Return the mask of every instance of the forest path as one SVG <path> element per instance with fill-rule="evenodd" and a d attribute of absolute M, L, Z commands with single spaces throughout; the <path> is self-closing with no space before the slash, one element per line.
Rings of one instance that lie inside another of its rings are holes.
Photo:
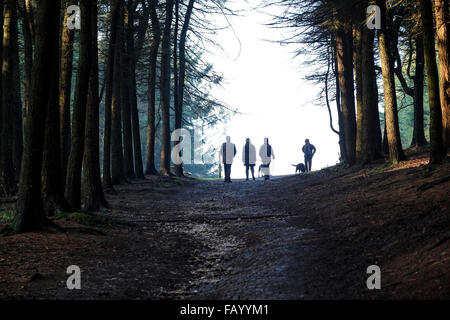
<path fill-rule="evenodd" d="M 393 167 L 382 163 L 360 168 L 347 169 L 339 166 L 308 174 L 278 178 L 268 181 L 235 181 L 231 184 L 215 181 L 158 177 L 152 177 L 116 187 L 118 194 L 108 197 L 112 210 L 88 216 L 55 217 L 54 221 L 67 229 L 66 233 L 30 233 L 0 237 L 0 298 L 31 299 L 267 299 L 448 298 L 450 294 L 450 200 L 450 162 L 438 167 L 426 167 L 427 159 L 424 154 Z M 367 290 L 367 268 L 370 264 L 380 266 L 382 274 L 382 290 Z M 67 290 L 67 269 L 71 264 L 81 267 L 81 290 Z"/>
<path fill-rule="evenodd" d="M 118 197 L 114 197 L 115 210 L 112 216 L 115 221 L 138 229 L 139 241 L 126 241 L 132 251 L 142 251 L 140 247 L 146 243 L 153 247 L 155 233 L 172 239 L 162 245 L 172 254 L 164 261 L 159 261 L 166 264 L 163 272 L 174 275 L 168 282 L 173 286 L 160 285 L 160 297 L 185 298 L 232 299 L 299 299 L 308 297 L 311 283 L 315 283 L 315 279 L 307 271 L 311 271 L 314 231 L 291 223 L 292 218 L 299 216 L 279 206 L 273 206 L 272 201 L 277 201 L 275 193 L 284 180 L 264 181 L 260 180 L 254 181 L 235 180 L 230 185 L 220 181 L 167 180 L 161 177 L 157 183 L 151 180 L 122 187 Z M 135 277 L 151 272 L 149 265 L 153 257 L 146 261 L 139 261 L 138 265 L 149 271 L 143 272 L 137 270 L 136 261 L 126 269 L 132 269 Z M 175 183 L 182 185 L 175 189 L 170 186 Z M 148 283 L 143 278 L 139 283 Z M 136 287 L 145 287 L 137 283 Z"/>

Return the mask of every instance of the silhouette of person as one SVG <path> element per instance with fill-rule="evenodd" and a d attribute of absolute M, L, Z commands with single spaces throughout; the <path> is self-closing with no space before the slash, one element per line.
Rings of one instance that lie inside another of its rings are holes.
<path fill-rule="evenodd" d="M 310 172 L 312 167 L 312 159 L 316 152 L 316 150 L 315 146 L 310 143 L 309 139 L 307 139 L 305 140 L 305 144 L 302 148 L 302 150 L 304 154 L 305 164 L 306 172 Z"/>
<path fill-rule="evenodd" d="M 256 162 L 256 151 L 255 146 L 251 143 L 249 138 L 247 138 L 245 144 L 243 148 L 242 156 L 242 160 L 246 169 L 246 180 L 249 180 L 249 170 L 250 168 L 251 172 L 253 180 L 255 180 L 254 169 Z"/>
<path fill-rule="evenodd" d="M 268 138 L 264 138 L 264 143 L 260 148 L 259 153 L 261 160 L 262 164 L 260 168 L 263 174 L 265 180 L 269 180 L 270 178 L 270 166 L 272 159 L 275 159 L 274 152 L 272 147 L 269 143 L 269 139 Z"/>
<path fill-rule="evenodd" d="M 222 159 L 224 166 L 225 174 L 225 178 L 224 182 L 228 182 L 231 183 L 231 168 L 233 161 L 234 158 L 236 154 L 236 149 L 235 145 L 231 142 L 231 140 L 229 136 L 226 137 L 226 142 L 222 144 L 222 146 L 220 150 L 220 155 Z"/>

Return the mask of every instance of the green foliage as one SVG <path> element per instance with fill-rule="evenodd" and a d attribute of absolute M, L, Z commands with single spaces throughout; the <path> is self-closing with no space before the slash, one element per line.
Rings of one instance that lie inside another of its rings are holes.
<path fill-rule="evenodd" d="M 8 225 L 12 223 L 14 218 L 14 212 L 10 210 L 3 210 L 5 211 L 0 211 L 0 224 L 4 224 Z"/>

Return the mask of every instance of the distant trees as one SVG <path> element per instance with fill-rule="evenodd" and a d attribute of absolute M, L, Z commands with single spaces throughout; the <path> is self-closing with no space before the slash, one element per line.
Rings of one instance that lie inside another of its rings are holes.
<path fill-rule="evenodd" d="M 325 99 L 331 118 L 330 97 L 336 101 L 339 130 L 331 129 L 339 134 L 342 160 L 349 165 L 368 163 L 384 155 L 394 164 L 405 159 L 399 127 L 399 93 L 406 94 L 413 100 L 413 125 L 411 146 L 422 146 L 426 144 L 424 127 L 425 123 L 424 114 L 424 62 L 427 69 L 428 100 L 430 104 L 430 163 L 440 163 L 448 147 L 448 124 L 449 70 L 448 30 L 449 18 L 448 0 L 415 0 L 401 1 L 393 6 L 385 0 L 369 1 L 346 1 L 344 6 L 343 1 L 295 0 L 278 2 L 266 0 L 265 5 L 273 4 L 284 8 L 283 14 L 272 21 L 271 25 L 286 27 L 293 32 L 284 42 L 303 44 L 302 50 L 316 58 L 308 60 L 309 65 L 313 61 L 316 68 L 313 75 L 308 75 L 307 79 L 322 83 L 322 79 L 326 78 Z M 382 74 L 384 114 L 384 141 L 381 147 L 381 126 L 378 108 L 378 90 L 377 79 Z M 381 28 L 377 30 L 370 28 L 368 22 L 372 22 L 372 18 L 365 13 L 368 7 L 375 4 L 380 8 L 381 20 Z M 330 60 L 328 52 L 332 51 L 336 55 L 333 68 L 335 78 L 328 78 Z M 435 21 L 439 62 L 439 70 L 437 70 L 434 52 L 435 42 L 434 21 Z M 405 65 L 402 56 L 407 56 Z M 399 82 L 400 87 L 396 85 L 396 76 Z M 413 76 L 411 70 L 416 70 Z"/>
<path fill-rule="evenodd" d="M 205 81 L 220 83 L 220 78 L 210 74 L 212 69 L 209 65 L 199 72 L 201 48 L 192 49 L 187 46 L 187 37 L 195 1 L 119 0 L 108 1 L 72 0 L 45 1 L 41 0 L 0 1 L 0 55 L 2 62 L 0 93 L 0 196 L 18 195 L 14 228 L 16 232 L 40 230 L 50 225 L 48 217 L 59 211 L 71 212 L 77 210 L 95 211 L 109 206 L 104 193 L 115 194 L 114 184 L 128 183 L 132 179 L 145 179 L 144 174 L 159 174 L 156 170 L 155 155 L 162 144 L 160 174 L 171 175 L 170 142 L 171 131 L 182 126 L 184 117 L 205 116 L 221 107 L 221 103 L 210 98 L 200 90 L 196 96 L 189 93 L 193 83 Z M 141 134 L 144 127 L 148 128 L 145 169 L 142 155 Z M 179 27 L 175 34 L 172 26 L 173 10 L 176 3 Z M 144 117 L 138 105 L 148 102 L 148 110 Z M 189 111 L 183 114 L 183 104 L 189 106 Z M 19 55 L 25 57 L 22 64 L 19 60 Z M 172 74 L 179 75 L 173 83 Z M 81 27 L 76 30 L 77 18 Z M 183 175 L 182 169 L 177 171 L 177 175 Z M 74 69 L 76 82 L 73 87 Z M 23 73 L 23 85 L 19 84 Z M 159 125 L 162 120 L 163 131 Z"/>

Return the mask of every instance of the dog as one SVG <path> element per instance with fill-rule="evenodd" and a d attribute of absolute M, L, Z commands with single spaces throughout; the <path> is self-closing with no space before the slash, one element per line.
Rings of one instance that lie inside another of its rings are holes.
<path fill-rule="evenodd" d="M 269 166 L 261 164 L 262 165 L 259 165 L 258 173 L 258 177 L 261 177 L 261 174 L 263 170 L 263 168 L 268 168 Z"/>
<path fill-rule="evenodd" d="M 296 174 L 302 172 L 300 173 L 304 173 L 306 172 L 306 168 L 304 164 L 302 163 L 300 163 L 296 165 L 293 164 L 292 166 L 294 166 L 296 168 L 295 173 Z"/>

